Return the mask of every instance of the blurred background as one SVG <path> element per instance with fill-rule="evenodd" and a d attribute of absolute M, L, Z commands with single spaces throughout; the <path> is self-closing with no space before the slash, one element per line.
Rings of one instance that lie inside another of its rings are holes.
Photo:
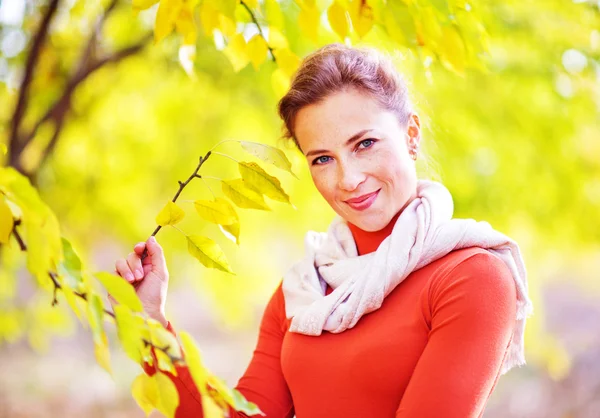
<path fill-rule="evenodd" d="M 113 271 L 115 259 L 127 256 L 134 244 L 147 239 L 156 226 L 155 216 L 197 166 L 198 158 L 220 141 L 228 139 L 262 142 L 284 148 L 299 179 L 269 166 L 268 172 L 278 176 L 297 209 L 273 201 L 272 212 L 240 210 L 240 247 L 225 238 L 216 226 L 189 215 L 178 227 L 187 233 L 209 235 L 221 245 L 237 275 L 206 269 L 188 254 L 184 237 L 173 228 L 162 229 L 156 238 L 164 247 L 171 276 L 167 313 L 175 328 L 188 330 L 199 342 L 207 367 L 234 387 L 251 357 L 263 308 L 288 267 L 302 255 L 305 231 L 326 229 L 334 214 L 314 188 L 303 156 L 279 139 L 282 125 L 275 112 L 279 91 L 273 88 L 273 62 L 236 69 L 217 36 L 197 36 L 191 70 L 182 65 L 180 40 L 174 35 L 154 44 L 152 36 L 156 6 L 133 14 L 131 1 L 68 0 L 60 1 L 0 0 L 0 143 L 11 144 L 16 119 L 30 137 L 25 148 L 12 147 L 0 159 L 26 173 L 60 221 L 61 233 L 73 243 L 89 271 Z M 371 45 L 392 53 L 409 86 L 411 97 L 425 125 L 423 141 L 428 158 L 418 162 L 421 177 L 441 180 L 454 195 L 455 217 L 486 220 L 519 243 L 526 262 L 535 312 L 526 325 L 526 366 L 502 376 L 488 404 L 484 417 L 598 418 L 600 412 L 600 2 L 580 0 L 474 1 L 415 1 L 420 5 L 447 3 L 477 12 L 488 35 L 467 38 L 464 43 L 485 42 L 486 53 L 479 57 L 483 65 L 461 68 L 451 59 L 462 52 L 445 45 L 451 66 L 421 45 L 403 45 L 375 29 L 356 44 Z M 15 253 L 3 248 L 0 273 L 0 417 L 144 417 L 130 394 L 130 384 L 140 369 L 118 349 L 114 327 L 110 327 L 112 377 L 95 363 L 91 336 L 64 304 L 52 308 L 51 295 L 38 289 Z M 342 41 L 324 21 L 317 41 L 294 27 L 302 2 L 280 2 L 291 49 L 301 57 L 326 43 Z M 205 174 L 220 178 L 237 177 L 237 166 L 226 158 L 213 157 L 201 168 Z M 203 182 L 191 183 L 178 201 L 185 210 L 193 213 L 193 200 L 212 196 Z M 402 25 L 401 0 L 379 1 L 386 13 Z M 222 145 L 221 151 L 238 159 L 251 160 L 234 141 Z M 36 36 L 53 6 L 45 43 L 36 46 Z M 332 1 L 318 1 L 318 7 L 326 9 Z M 23 77 L 29 77 L 27 91 L 23 92 Z"/>

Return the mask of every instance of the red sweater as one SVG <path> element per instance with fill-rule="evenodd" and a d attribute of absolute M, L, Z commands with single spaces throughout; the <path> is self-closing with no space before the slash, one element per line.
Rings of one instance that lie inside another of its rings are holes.
<path fill-rule="evenodd" d="M 280 283 L 269 301 L 262 319 L 256 349 L 249 365 L 236 387 L 248 400 L 256 403 L 269 418 L 331 418 L 340 417 L 465 418 L 482 416 L 485 405 L 497 381 L 501 364 L 510 342 L 516 314 L 516 287 L 510 271 L 500 259 L 485 250 L 476 247 L 455 251 L 412 273 L 388 295 L 379 309 L 362 317 L 355 327 L 338 334 L 326 332 L 317 337 L 288 332 L 290 321 L 285 318 L 285 301 Z M 186 367 L 177 367 L 178 377 L 170 376 L 179 391 L 180 401 L 175 417 L 202 417 L 201 399 Z M 350 224 L 360 255 L 374 251 L 393 228 L 397 215 L 385 229 L 375 232 L 366 232 Z M 247 417 L 242 413 L 231 411 L 231 417 Z"/>

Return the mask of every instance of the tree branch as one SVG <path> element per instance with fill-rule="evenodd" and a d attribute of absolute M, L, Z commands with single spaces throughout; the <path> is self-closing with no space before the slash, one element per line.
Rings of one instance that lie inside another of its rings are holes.
<path fill-rule="evenodd" d="M 277 62 L 276 59 L 273 48 L 269 45 L 260 25 L 259 24 L 255 15 L 248 5 L 246 4 L 244 0 L 239 1 L 241 4 L 247 11 L 250 15 L 253 22 L 254 22 L 258 29 L 261 37 L 263 38 L 272 57 L 274 62 Z"/>
<path fill-rule="evenodd" d="M 204 163 L 211 155 L 211 151 L 208 151 L 204 157 L 200 157 L 198 165 L 192 174 L 188 178 L 185 182 L 178 181 L 179 188 L 172 200 L 172 202 L 176 202 L 177 199 L 185 187 L 190 183 L 192 179 L 197 178 L 201 178 L 201 176 L 197 174 L 201 167 Z M 162 227 L 159 224 L 152 233 L 151 235 L 154 236 L 159 232 Z M 146 258 L 147 254 L 147 247 L 143 253 L 141 259 L 142 261 Z"/>
<path fill-rule="evenodd" d="M 27 106 L 29 89 L 32 79 L 33 72 L 40 56 L 41 50 L 47 36 L 49 25 L 58 8 L 59 0 L 50 0 L 48 7 L 42 19 L 40 26 L 33 39 L 31 48 L 26 61 L 24 74 L 19 91 L 19 94 L 11 122 L 11 130 L 9 142 L 9 164 L 17 168 L 18 160 L 26 144 L 21 143 L 19 132 L 20 125 Z"/>

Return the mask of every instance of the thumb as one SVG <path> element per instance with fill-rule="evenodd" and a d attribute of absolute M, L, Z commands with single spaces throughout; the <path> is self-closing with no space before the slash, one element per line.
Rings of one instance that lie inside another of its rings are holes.
<path fill-rule="evenodd" d="M 158 273 L 166 279 L 166 264 L 164 256 L 164 253 L 162 248 L 153 235 L 147 240 L 146 245 L 152 266 L 152 270 L 156 271 Z"/>

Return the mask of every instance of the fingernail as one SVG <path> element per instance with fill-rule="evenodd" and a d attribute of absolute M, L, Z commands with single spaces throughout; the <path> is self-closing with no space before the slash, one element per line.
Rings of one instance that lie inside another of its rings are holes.
<path fill-rule="evenodd" d="M 134 279 L 133 275 L 130 273 L 126 273 L 125 278 L 126 276 L 126 280 L 131 281 L 135 280 Z"/>
<path fill-rule="evenodd" d="M 155 242 L 156 242 L 155 236 L 152 235 L 150 238 L 150 241 Z"/>
<path fill-rule="evenodd" d="M 138 280 L 139 279 L 143 278 L 143 274 L 142 270 L 137 269 L 135 272 L 135 276 Z"/>

